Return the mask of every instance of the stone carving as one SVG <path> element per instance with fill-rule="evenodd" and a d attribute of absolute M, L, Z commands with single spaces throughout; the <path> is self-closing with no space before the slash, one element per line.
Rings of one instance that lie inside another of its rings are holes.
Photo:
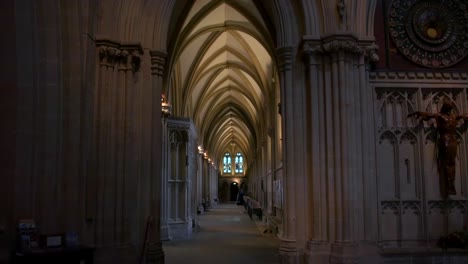
<path fill-rule="evenodd" d="M 120 70 L 124 70 L 129 69 L 134 72 L 138 72 L 141 62 L 141 55 L 143 54 L 143 50 L 140 45 L 136 44 L 122 44 L 108 40 L 97 40 L 96 44 L 98 48 L 98 52 L 101 65 L 105 65 L 113 67 L 118 64 Z"/>
<path fill-rule="evenodd" d="M 303 50 L 306 55 L 312 55 L 319 54 L 323 53 L 323 49 L 321 44 L 320 42 L 316 42 L 306 41 L 303 46 Z"/>
<path fill-rule="evenodd" d="M 286 47 L 281 47 L 276 50 L 278 62 L 279 71 L 289 71 L 292 69 L 293 57 L 293 48 L 288 46 L 284 46 Z"/>
<path fill-rule="evenodd" d="M 401 80 L 405 81 L 414 80 L 423 80 L 427 81 L 444 79 L 445 80 L 468 80 L 468 73 L 450 72 L 443 72 L 445 73 L 438 72 L 434 72 L 429 72 L 370 72 L 369 77 L 371 81 L 376 80 L 374 81 L 393 80 Z"/>
<path fill-rule="evenodd" d="M 333 41 L 323 44 L 323 49 L 328 52 L 333 53 L 340 51 L 343 51 L 355 54 L 363 54 L 364 50 L 354 41 L 350 40 L 333 40 Z"/>
<path fill-rule="evenodd" d="M 107 48 L 106 46 L 103 46 L 99 47 L 99 49 L 98 54 L 99 52 L 99 58 L 101 62 L 104 61 L 104 60 L 107 56 Z"/>
<path fill-rule="evenodd" d="M 408 117 L 414 116 L 423 120 L 428 121 L 435 118 L 438 134 L 436 144 L 436 156 L 438 172 L 441 179 L 441 193 L 443 197 L 447 197 L 447 195 L 456 195 L 455 182 L 454 184 L 455 176 L 456 160 L 458 144 L 457 131 L 457 127 L 460 119 L 468 120 L 468 115 L 457 115 L 453 113 L 454 107 L 454 102 L 446 100 L 443 104 L 439 113 L 435 113 L 421 112 L 419 111 L 408 114 Z"/>
<path fill-rule="evenodd" d="M 377 53 L 377 51 L 379 47 L 374 43 L 372 43 L 372 44 L 366 47 L 365 48 L 365 54 L 366 58 L 371 64 L 375 64 L 379 61 L 379 57 Z"/>
<path fill-rule="evenodd" d="M 407 109 L 412 109 L 415 103 L 415 99 L 416 89 L 406 88 L 391 89 L 385 88 L 376 88 L 377 98 L 380 102 L 380 117 L 377 121 L 378 129 L 389 128 L 404 128 L 406 129 L 408 121 L 404 118 L 409 113 Z"/>
<path fill-rule="evenodd" d="M 345 6 L 346 8 L 344 0 L 338 0 L 337 4 L 337 8 L 340 19 L 343 20 L 345 13 Z"/>
<path fill-rule="evenodd" d="M 131 66 L 134 72 L 137 72 L 139 70 L 141 63 L 141 59 L 142 61 L 141 55 L 138 51 L 134 50 L 133 50 L 131 54 L 131 62 L 130 60 Z"/>
<path fill-rule="evenodd" d="M 401 214 L 400 209 L 400 202 L 398 201 L 382 201 L 381 204 L 382 214 L 391 213 L 397 215 Z"/>
<path fill-rule="evenodd" d="M 151 61 L 152 67 L 151 65 L 152 74 L 154 75 L 163 76 L 166 62 L 167 53 L 163 51 L 158 50 L 154 50 L 150 52 L 151 57 Z"/>
<path fill-rule="evenodd" d="M 129 69 L 129 52 L 126 50 L 120 50 L 118 54 L 118 59 L 117 59 L 119 63 L 119 70 L 125 70 Z"/>
<path fill-rule="evenodd" d="M 418 201 L 403 201 L 402 204 L 402 214 L 404 214 L 408 211 L 412 211 L 414 214 L 419 215 L 421 212 L 420 202 Z"/>
<path fill-rule="evenodd" d="M 305 59 L 309 61 L 310 64 L 320 64 L 321 60 L 319 59 L 322 55 L 342 53 L 353 55 L 364 55 L 365 62 L 370 64 L 372 67 L 380 59 L 377 53 L 378 47 L 375 43 L 367 41 L 360 41 L 352 36 L 341 35 L 336 38 L 330 37 L 321 40 L 315 39 L 304 39 L 302 47 L 302 51 Z"/>
<path fill-rule="evenodd" d="M 380 144 L 382 144 L 383 141 L 387 141 L 391 144 L 394 145 L 397 141 L 396 135 L 390 131 L 386 131 L 380 136 L 379 143 Z"/>
<path fill-rule="evenodd" d="M 458 210 L 460 214 L 465 214 L 466 208 L 466 201 L 462 200 L 452 200 L 450 201 L 449 202 L 449 212 L 451 212 L 455 210 Z"/>
<path fill-rule="evenodd" d="M 99 49 L 99 55 L 100 61 L 102 65 L 113 66 L 114 66 L 117 61 L 118 57 L 120 57 L 120 51 L 114 47 L 110 46 L 100 46 Z"/>
<path fill-rule="evenodd" d="M 423 66 L 433 68 L 442 68 L 451 66 L 459 62 L 467 56 L 468 52 L 468 15 L 466 2 L 459 0 L 447 0 L 442 2 L 434 0 L 394 0 L 390 7 L 390 11 L 388 15 L 388 23 L 390 35 L 398 50 L 405 56 L 412 61 Z"/>
<path fill-rule="evenodd" d="M 312 65 L 313 64 L 319 64 L 319 60 L 318 59 L 324 52 L 322 45 L 320 41 L 313 41 L 307 40 L 309 41 L 305 41 L 302 47 L 304 58 L 307 61 Z"/>
<path fill-rule="evenodd" d="M 417 142 L 417 138 L 415 134 L 411 131 L 406 131 L 408 132 L 403 133 L 401 137 L 400 138 L 400 144 L 404 141 L 406 141 L 410 143 L 411 144 L 415 144 Z"/>
<path fill-rule="evenodd" d="M 409 200 L 407 201 L 382 201 L 381 204 L 382 214 L 386 214 L 389 213 L 397 215 L 401 214 L 405 214 L 406 212 L 411 211 L 415 214 L 417 215 L 421 213 L 421 202 L 419 201 L 415 201 Z"/>
<path fill-rule="evenodd" d="M 447 210 L 449 206 L 447 201 L 433 200 L 435 201 L 428 201 L 428 206 L 429 210 L 428 213 L 431 214 L 437 211 L 440 214 L 446 214 Z"/>
<path fill-rule="evenodd" d="M 438 200 L 430 200 L 432 201 L 428 201 L 429 214 L 434 214 L 432 213 L 436 212 L 440 214 L 445 214 L 453 212 L 454 210 L 458 210 L 461 214 L 464 214 L 466 210 L 466 201 L 464 200 L 444 200 L 446 201 Z"/>

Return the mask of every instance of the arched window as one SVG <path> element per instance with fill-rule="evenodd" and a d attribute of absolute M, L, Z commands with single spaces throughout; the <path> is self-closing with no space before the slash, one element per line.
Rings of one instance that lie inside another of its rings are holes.
<path fill-rule="evenodd" d="M 235 173 L 243 173 L 243 157 L 241 153 L 239 151 L 236 155 L 235 160 Z"/>
<path fill-rule="evenodd" d="M 223 160 L 224 167 L 223 172 L 226 173 L 231 173 L 232 169 L 231 168 L 231 158 L 230 153 L 225 153 Z"/>

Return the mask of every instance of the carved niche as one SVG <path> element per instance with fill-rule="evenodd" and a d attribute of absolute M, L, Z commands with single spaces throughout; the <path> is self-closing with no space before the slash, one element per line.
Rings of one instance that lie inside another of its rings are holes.
<path fill-rule="evenodd" d="M 468 1 L 464 0 L 393 0 L 390 6 L 388 16 L 388 26 L 390 35 L 398 50 L 407 58 L 413 62 L 425 67 L 434 68 L 443 68 L 451 66 L 463 60 L 468 54 L 468 13 L 467 11 Z"/>

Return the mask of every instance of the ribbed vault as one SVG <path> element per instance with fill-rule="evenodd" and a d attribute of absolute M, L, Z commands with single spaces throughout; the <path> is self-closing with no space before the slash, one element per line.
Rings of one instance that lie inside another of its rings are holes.
<path fill-rule="evenodd" d="M 191 117 L 198 131 L 198 141 L 208 156 L 217 166 L 221 166 L 222 157 L 226 151 L 243 153 L 247 161 L 252 160 L 257 146 L 258 136 L 265 127 L 265 121 L 268 117 L 267 110 L 271 96 L 272 79 L 274 68 L 272 58 L 273 43 L 267 25 L 263 20 L 262 15 L 251 0 L 227 1 L 213 1 L 202 0 L 194 2 L 177 37 L 171 52 L 169 91 L 165 91 L 167 100 L 173 105 L 173 116 Z"/>

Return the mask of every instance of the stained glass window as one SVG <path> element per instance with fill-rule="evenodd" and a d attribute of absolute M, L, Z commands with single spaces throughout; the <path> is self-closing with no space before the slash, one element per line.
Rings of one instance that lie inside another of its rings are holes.
<path fill-rule="evenodd" d="M 235 173 L 243 173 L 243 157 L 241 153 L 239 151 L 236 155 L 235 160 Z"/>
<path fill-rule="evenodd" d="M 232 169 L 231 168 L 231 155 L 229 153 L 225 153 L 223 160 L 224 167 L 223 172 L 226 173 L 231 173 Z"/>

